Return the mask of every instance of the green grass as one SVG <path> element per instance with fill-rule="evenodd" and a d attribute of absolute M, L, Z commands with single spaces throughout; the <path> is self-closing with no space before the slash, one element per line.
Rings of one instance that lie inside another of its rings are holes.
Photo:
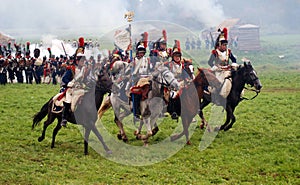
<path fill-rule="evenodd" d="M 0 136 L 1 144 L 0 157 L 0 184 L 121 184 L 275 184 L 300 184 L 300 160 L 299 156 L 300 142 L 300 131 L 299 127 L 300 119 L 300 102 L 299 69 L 291 68 L 279 62 L 273 63 L 272 57 L 276 58 L 276 52 L 267 50 L 259 52 L 260 57 L 256 57 L 258 53 L 246 53 L 255 63 L 254 65 L 264 86 L 258 97 L 251 101 L 244 101 L 237 108 L 235 113 L 237 120 L 232 129 L 227 132 L 219 132 L 216 138 L 205 151 L 199 151 L 199 144 L 204 132 L 197 127 L 191 139 L 192 145 L 186 146 L 174 155 L 161 162 L 146 166 L 134 166 L 119 164 L 111 161 L 100 155 L 89 146 L 89 156 L 83 155 L 83 138 L 77 126 L 70 124 L 59 132 L 54 150 L 50 148 L 52 131 L 56 123 L 48 127 L 45 140 L 39 143 L 36 139 L 40 136 L 42 129 L 42 124 L 31 131 L 32 117 L 50 97 L 58 92 L 59 86 L 45 85 L 9 84 L 5 86 L 0 86 Z M 160 126 L 160 132 L 149 141 L 151 145 L 159 142 L 170 135 L 177 126 L 181 124 L 166 118 Z M 115 136 L 118 131 L 113 121 L 113 114 L 111 110 L 105 114 L 102 121 L 109 130 Z M 133 129 L 126 128 L 130 145 L 142 145 L 140 141 L 136 141 L 132 133 Z M 299 57 L 289 61 L 291 65 L 298 65 Z M 206 118 L 209 118 L 210 106 L 205 109 Z M 198 57 L 208 57 L 204 50 Z M 136 154 L 135 159 L 142 158 L 142 154 Z M 245 96 L 250 97 L 254 94 L 247 92 Z M 113 149 L 114 154 L 119 152 Z M 242 57 L 242 53 L 236 53 Z"/>

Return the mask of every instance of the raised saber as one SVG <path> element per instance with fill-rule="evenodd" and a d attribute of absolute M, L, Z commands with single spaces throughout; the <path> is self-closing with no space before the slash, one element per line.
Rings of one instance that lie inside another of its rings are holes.
<path fill-rule="evenodd" d="M 61 42 L 62 47 L 64 51 L 66 58 L 67 56 L 67 55 L 63 42 Z"/>

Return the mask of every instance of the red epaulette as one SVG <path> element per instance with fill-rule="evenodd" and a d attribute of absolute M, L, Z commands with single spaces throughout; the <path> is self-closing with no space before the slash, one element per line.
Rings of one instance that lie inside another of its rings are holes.
<path fill-rule="evenodd" d="M 217 55 L 217 51 L 216 50 L 212 50 L 212 54 Z"/>

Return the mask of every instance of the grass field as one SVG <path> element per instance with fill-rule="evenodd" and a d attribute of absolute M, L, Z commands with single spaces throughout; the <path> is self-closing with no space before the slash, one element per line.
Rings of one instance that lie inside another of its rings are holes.
<path fill-rule="evenodd" d="M 1 143 L 0 184 L 277 184 L 300 184 L 300 130 L 299 126 L 300 120 L 300 72 L 299 68 L 300 60 L 294 52 L 299 51 L 299 45 L 295 48 L 299 41 L 299 36 L 290 36 L 288 42 L 279 42 L 280 37 L 264 37 L 262 43 L 264 50 L 258 53 L 237 53 L 238 56 L 245 56 L 251 58 L 264 87 L 258 97 L 251 101 L 242 102 L 237 108 L 236 113 L 237 121 L 229 132 L 219 132 L 212 144 L 205 150 L 199 152 L 199 146 L 204 130 L 196 129 L 191 139 L 192 145 L 186 146 L 174 155 L 161 162 L 146 166 L 133 166 L 116 163 L 101 156 L 90 147 L 88 156 L 83 155 L 83 139 L 76 125 L 69 124 L 58 133 L 55 149 L 50 148 L 52 131 L 56 123 L 49 127 L 44 141 L 40 143 L 36 140 L 42 132 L 42 124 L 31 131 L 32 117 L 50 97 L 58 92 L 59 86 L 45 85 L 9 84 L 5 86 L 0 86 L 0 137 Z M 179 123 L 174 122 L 170 118 L 166 118 L 161 126 L 158 134 L 150 139 L 150 143 L 155 143 L 166 138 Z M 113 122 L 113 112 L 108 112 L 103 119 L 104 124 L 112 129 L 111 133 L 115 134 L 117 130 Z M 136 141 L 131 132 L 128 130 L 129 144 L 141 145 L 140 141 Z M 283 52 L 287 56 L 282 61 L 276 57 Z M 206 53 L 202 53 L 204 57 L 208 57 Z M 251 97 L 251 92 L 245 94 Z M 284 43 L 283 47 L 280 43 Z"/>

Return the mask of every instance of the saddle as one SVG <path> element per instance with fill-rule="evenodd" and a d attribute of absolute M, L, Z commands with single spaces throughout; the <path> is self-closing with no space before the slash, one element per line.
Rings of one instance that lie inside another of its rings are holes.
<path fill-rule="evenodd" d="M 65 98 L 66 90 L 60 93 L 59 93 L 52 98 L 53 102 L 52 111 L 54 113 L 59 113 L 63 111 L 63 106 L 64 108 L 63 102 L 65 101 L 66 97 Z M 72 95 L 71 108 L 72 112 L 74 112 L 77 105 L 80 99 L 84 94 L 84 90 L 82 89 L 74 89 Z"/>
<path fill-rule="evenodd" d="M 151 89 L 151 81 L 148 77 L 146 78 L 142 78 L 136 83 L 138 84 L 130 88 L 130 92 L 131 94 L 135 94 L 142 95 L 142 100 L 144 100 L 148 98 L 148 94 Z"/>

